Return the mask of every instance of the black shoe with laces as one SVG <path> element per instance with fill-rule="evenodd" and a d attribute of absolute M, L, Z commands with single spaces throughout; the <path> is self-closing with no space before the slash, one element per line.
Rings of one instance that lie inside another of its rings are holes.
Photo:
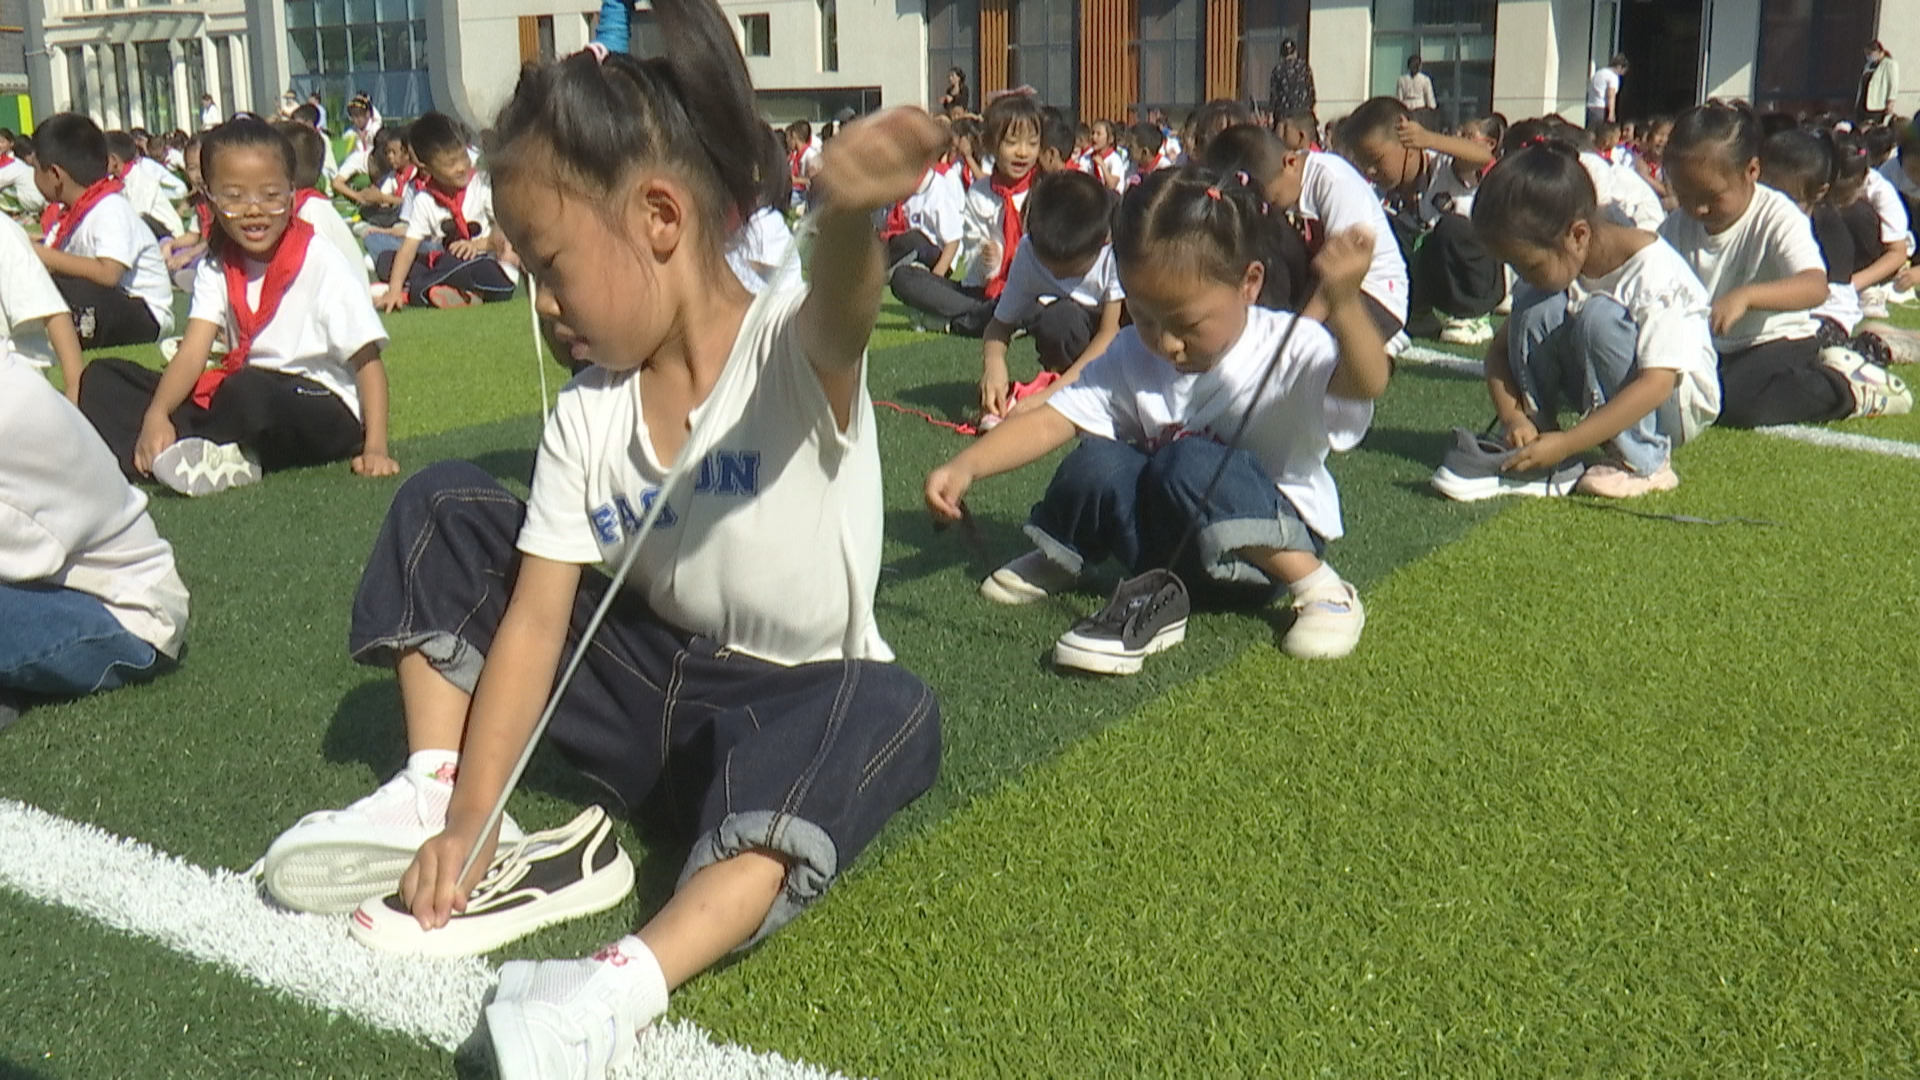
<path fill-rule="evenodd" d="M 1058 639 L 1053 657 L 1057 666 L 1101 674 L 1132 674 L 1140 671 L 1145 656 L 1171 648 L 1183 641 L 1191 604 L 1186 587 L 1177 576 L 1167 570 L 1155 570 L 1122 582 L 1106 606 L 1080 621 Z"/>

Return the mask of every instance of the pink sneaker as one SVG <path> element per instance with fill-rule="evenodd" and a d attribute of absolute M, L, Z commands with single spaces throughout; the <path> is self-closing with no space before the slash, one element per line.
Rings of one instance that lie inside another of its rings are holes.
<path fill-rule="evenodd" d="M 1679 485 L 1679 476 L 1665 463 L 1653 475 L 1641 476 L 1615 463 L 1604 462 L 1588 467 L 1574 488 L 1579 493 L 1609 498 L 1632 498 L 1656 492 L 1671 491 Z"/>
<path fill-rule="evenodd" d="M 462 308 L 475 305 L 481 302 L 481 298 L 476 294 L 445 285 L 435 285 L 428 290 L 426 296 L 430 306 L 440 309 Z"/>

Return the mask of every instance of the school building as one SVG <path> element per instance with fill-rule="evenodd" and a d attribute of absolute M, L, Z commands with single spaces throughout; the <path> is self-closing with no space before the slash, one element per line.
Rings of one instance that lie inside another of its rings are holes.
<path fill-rule="evenodd" d="M 1263 100 L 1283 39 L 1294 39 L 1314 70 L 1322 120 L 1338 117 L 1369 96 L 1391 93 L 1409 55 L 1420 54 L 1445 117 L 1500 111 L 1514 117 L 1557 111 L 1578 118 L 1591 72 L 1617 50 L 1633 61 L 1620 95 L 1626 116 L 1675 111 L 1707 96 L 1746 97 L 1765 108 L 1849 108 L 1858 91 L 1863 45 L 1878 36 L 1920 87 L 1920 0 L 724 0 L 769 120 L 826 119 L 840 110 L 938 102 L 950 67 L 965 71 L 976 109 L 985 93 L 1025 84 L 1082 118 L 1125 118 L 1158 105 L 1175 116 L 1210 97 Z M 27 11 L 44 6 L 53 108 L 87 111 L 109 126 L 192 127 L 204 89 L 223 107 L 269 109 L 286 89 L 321 92 L 335 118 L 348 97 L 365 92 L 385 114 L 404 118 L 435 107 L 483 125 L 504 100 L 523 61 L 571 53 L 591 38 L 599 6 L 592 0 L 28 0 Z M 633 18 L 635 52 L 658 51 L 646 2 Z M 8 26 L 0 22 L 0 94 L 7 92 Z M 1918 95 L 1908 91 L 1899 104 L 1911 112 Z"/>

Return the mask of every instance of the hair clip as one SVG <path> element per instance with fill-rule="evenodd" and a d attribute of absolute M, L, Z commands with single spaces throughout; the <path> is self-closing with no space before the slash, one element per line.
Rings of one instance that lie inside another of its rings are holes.
<path fill-rule="evenodd" d="M 1241 186 L 1249 188 L 1253 186 L 1252 180 L 1249 174 L 1244 171 L 1236 171 L 1235 176 L 1236 180 Z"/>
<path fill-rule="evenodd" d="M 1549 142 L 1548 136 L 1541 134 L 1536 134 L 1522 141 L 1520 145 L 1522 149 L 1530 149 L 1536 147 L 1546 147 Z"/>
<path fill-rule="evenodd" d="M 609 50 L 605 44 L 597 40 L 587 45 L 584 51 L 592 54 L 598 63 L 604 64 L 609 56 Z"/>
<path fill-rule="evenodd" d="M 1218 201 L 1222 198 L 1222 194 L 1218 186 L 1209 186 L 1206 190 L 1207 196 L 1214 201 Z"/>

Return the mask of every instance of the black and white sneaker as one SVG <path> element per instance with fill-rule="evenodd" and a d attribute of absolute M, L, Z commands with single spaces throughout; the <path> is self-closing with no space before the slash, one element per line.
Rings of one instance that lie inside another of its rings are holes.
<path fill-rule="evenodd" d="M 1462 428 L 1454 428 L 1454 444 L 1431 479 L 1432 486 L 1445 496 L 1456 501 L 1470 502 L 1509 495 L 1540 497 L 1558 497 L 1572 494 L 1585 469 L 1581 462 L 1571 459 L 1550 467 L 1530 470 L 1502 471 L 1502 466 L 1516 452 L 1501 444 Z"/>
<path fill-rule="evenodd" d="M 1053 661 L 1059 666 L 1100 674 L 1134 674 L 1140 670 L 1145 656 L 1169 649 L 1183 641 L 1191 605 L 1186 587 L 1177 576 L 1167 570 L 1155 570 L 1120 583 L 1106 607 L 1079 622 L 1057 640 Z"/>
<path fill-rule="evenodd" d="M 445 957 L 487 953 L 551 924 L 607 910 L 619 904 L 634 889 L 634 865 L 612 836 L 613 821 L 595 805 L 561 828 L 529 834 L 520 843 L 502 846 L 462 912 L 455 912 L 443 928 L 425 931 L 396 892 L 361 904 L 352 917 L 349 933 L 360 942 L 379 951 Z"/>

